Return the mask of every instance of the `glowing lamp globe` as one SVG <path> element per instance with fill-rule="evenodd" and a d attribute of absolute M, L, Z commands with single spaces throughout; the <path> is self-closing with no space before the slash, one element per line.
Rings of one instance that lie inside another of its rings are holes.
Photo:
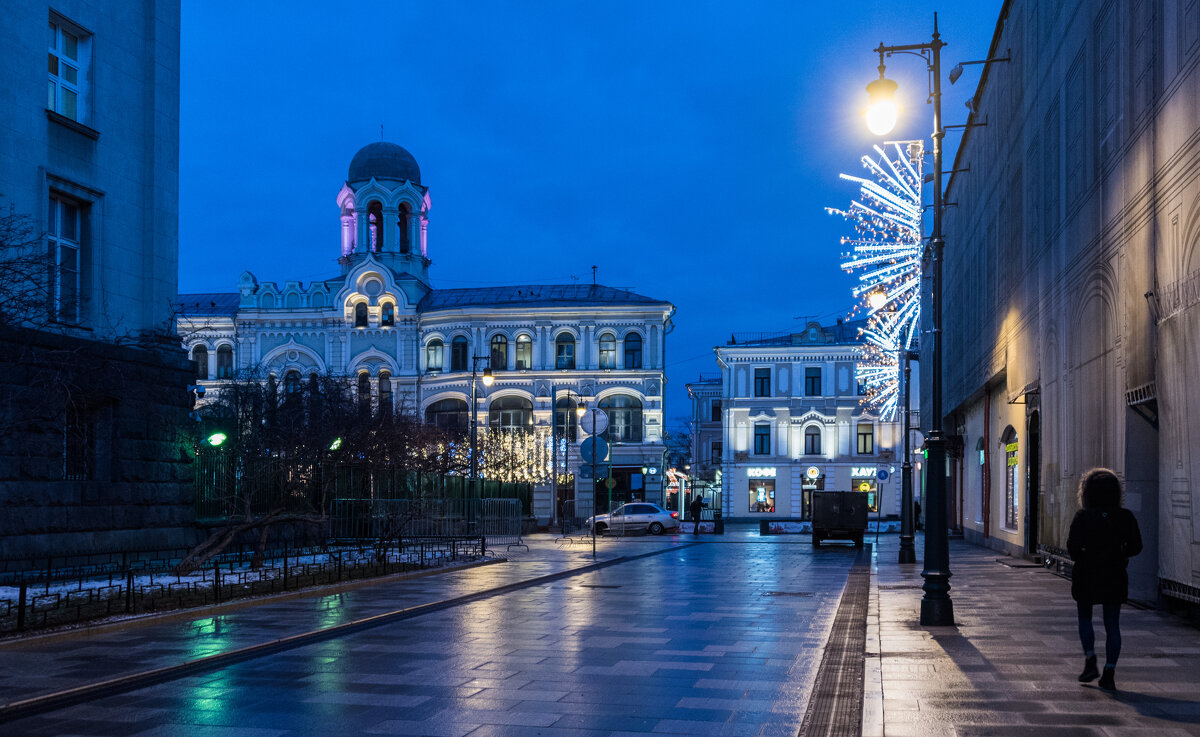
<path fill-rule="evenodd" d="M 898 117 L 898 106 L 895 100 L 895 92 L 898 86 L 896 82 L 882 77 L 866 85 L 869 98 L 866 114 L 866 120 L 868 128 L 872 134 L 880 136 L 890 133 L 895 127 Z"/>
<path fill-rule="evenodd" d="M 872 310 L 878 311 L 886 305 L 888 300 L 886 293 L 881 290 L 874 290 L 868 294 L 868 303 Z"/>
<path fill-rule="evenodd" d="M 494 377 L 490 368 L 485 370 L 482 377 L 482 381 L 485 386 L 491 386 L 494 381 Z"/>
<path fill-rule="evenodd" d="M 217 447 L 224 443 L 228 436 L 224 433 L 216 432 L 206 438 L 206 441 L 212 446 Z"/>

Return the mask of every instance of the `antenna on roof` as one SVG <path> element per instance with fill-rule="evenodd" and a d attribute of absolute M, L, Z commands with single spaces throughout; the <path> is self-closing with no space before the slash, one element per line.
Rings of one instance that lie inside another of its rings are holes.
<path fill-rule="evenodd" d="M 596 278 L 597 266 L 593 265 L 591 268 L 592 272 L 592 285 L 596 287 Z"/>
<path fill-rule="evenodd" d="M 380 140 L 383 141 L 385 140 L 384 135 L 384 128 L 383 124 L 380 124 Z"/>

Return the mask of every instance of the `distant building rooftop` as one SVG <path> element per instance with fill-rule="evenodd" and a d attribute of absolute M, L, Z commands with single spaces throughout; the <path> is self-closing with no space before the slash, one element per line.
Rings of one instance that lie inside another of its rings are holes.
<path fill-rule="evenodd" d="M 842 344 L 856 344 L 862 342 L 860 330 L 865 329 L 868 323 L 867 319 L 849 321 L 839 320 L 835 325 L 823 326 L 815 322 L 810 322 L 802 331 L 786 331 L 769 333 L 761 332 L 741 332 L 732 334 L 725 346 L 790 346 Z"/>
<path fill-rule="evenodd" d="M 496 307 L 526 305 L 531 306 L 604 305 L 623 304 L 634 305 L 669 304 L 664 301 L 641 295 L 625 290 L 599 285 L 572 284 L 568 285 L 538 285 L 451 289 L 435 289 L 418 304 L 418 311 L 426 312 L 441 309 L 476 306 L 487 306 Z"/>
<path fill-rule="evenodd" d="M 240 298 L 239 293 L 210 293 L 182 294 L 178 296 L 178 307 L 181 314 L 187 316 L 224 316 L 233 317 L 237 314 Z"/>

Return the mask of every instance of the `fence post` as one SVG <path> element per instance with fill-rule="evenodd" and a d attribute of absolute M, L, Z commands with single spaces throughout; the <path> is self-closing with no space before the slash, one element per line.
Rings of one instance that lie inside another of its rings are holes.
<path fill-rule="evenodd" d="M 214 591 L 215 603 L 220 603 L 220 598 L 221 574 L 219 561 L 214 564 Z"/>
<path fill-rule="evenodd" d="M 283 589 L 286 591 L 288 587 L 288 549 L 286 541 L 283 547 Z"/>
<path fill-rule="evenodd" d="M 126 567 L 126 579 L 125 583 L 126 593 L 125 609 L 126 613 L 132 612 L 133 606 L 133 573 L 131 568 Z"/>
<path fill-rule="evenodd" d="M 25 626 L 25 611 L 27 596 L 27 584 L 22 577 L 20 585 L 18 602 L 17 625 L 16 624 L 17 631 L 23 631 Z"/>

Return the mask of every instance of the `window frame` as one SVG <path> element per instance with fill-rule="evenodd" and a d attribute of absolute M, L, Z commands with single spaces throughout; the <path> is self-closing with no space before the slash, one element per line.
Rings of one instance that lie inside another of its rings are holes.
<path fill-rule="evenodd" d="M 228 380 L 233 379 L 234 365 L 234 356 L 233 347 L 227 343 L 217 346 L 216 355 L 216 380 Z M 228 364 L 223 363 L 223 357 L 228 357 Z"/>
<path fill-rule="evenodd" d="M 598 407 L 606 412 L 609 418 L 609 426 L 602 435 L 608 443 L 643 443 L 644 433 L 644 402 L 632 394 L 610 394 L 598 401 Z"/>
<path fill-rule="evenodd" d="M 721 399 L 712 399 L 710 403 L 710 422 L 723 422 L 723 403 Z"/>
<path fill-rule="evenodd" d="M 805 382 L 804 386 L 805 396 L 814 397 L 823 396 L 822 391 L 822 376 L 821 367 L 817 366 L 805 366 Z"/>
<path fill-rule="evenodd" d="M 357 329 L 367 328 L 369 325 L 369 308 L 365 302 L 357 302 L 354 307 L 353 325 Z"/>
<path fill-rule="evenodd" d="M 533 431 L 533 404 L 531 400 L 525 397 L 509 395 L 494 399 L 489 406 L 488 413 L 488 427 L 493 430 L 508 431 Z M 520 423 L 513 423 L 512 419 L 520 414 Z M 509 406 L 520 402 L 520 407 Z"/>
<path fill-rule="evenodd" d="M 190 359 L 195 365 L 194 375 L 197 380 L 204 381 L 209 380 L 208 365 L 208 349 L 206 345 L 202 344 L 198 344 L 193 346 Z M 198 354 L 204 354 L 204 359 L 201 363 Z"/>
<path fill-rule="evenodd" d="M 767 456 L 772 455 L 771 450 L 771 424 L 759 422 L 753 426 L 753 455 L 758 456 Z"/>
<path fill-rule="evenodd" d="M 428 340 L 425 346 L 426 354 L 426 373 L 442 372 L 445 364 L 444 359 L 444 341 L 440 338 L 435 337 Z"/>
<path fill-rule="evenodd" d="M 860 423 L 856 425 L 856 455 L 874 455 L 874 423 Z"/>
<path fill-rule="evenodd" d="M 533 343 L 532 338 L 527 334 L 523 333 L 517 336 L 515 343 L 514 361 L 516 370 L 530 370 L 532 367 L 532 347 Z"/>
<path fill-rule="evenodd" d="M 605 332 L 599 337 L 598 348 L 599 368 L 602 370 L 609 370 L 616 369 L 617 365 L 617 345 L 616 336 L 610 332 Z"/>
<path fill-rule="evenodd" d="M 576 367 L 575 352 L 576 346 L 576 339 L 574 335 L 568 332 L 561 332 L 555 338 L 555 370 L 574 370 Z"/>
<path fill-rule="evenodd" d="M 384 302 L 381 308 L 381 318 L 380 323 L 381 327 L 394 327 L 395 323 L 395 317 L 396 307 L 392 302 L 388 301 L 389 302 Z"/>
<path fill-rule="evenodd" d="M 48 195 L 47 238 L 53 261 L 52 294 L 53 302 L 52 309 L 53 319 L 57 322 L 70 325 L 82 325 L 84 289 L 83 268 L 86 256 L 84 245 L 85 203 L 52 189 Z M 65 207 L 72 210 L 70 220 L 73 237 L 66 233 L 64 214 Z M 68 253 L 74 266 L 66 266 Z M 66 298 L 68 284 L 73 297 Z"/>
<path fill-rule="evenodd" d="M 804 451 L 804 455 L 822 455 L 823 434 L 820 428 L 811 425 L 803 429 L 803 433 Z M 809 441 L 815 437 L 815 443 Z"/>
<path fill-rule="evenodd" d="M 626 333 L 624 340 L 624 356 L 623 365 L 626 370 L 639 370 L 643 368 L 643 357 L 644 341 L 641 335 L 635 332 Z"/>
<path fill-rule="evenodd" d="M 459 335 L 451 339 L 451 352 L 450 371 L 465 371 L 469 370 L 469 341 L 465 336 Z"/>
<path fill-rule="evenodd" d="M 447 432 L 466 434 L 470 427 L 470 412 L 469 401 L 456 397 L 444 397 L 431 403 L 425 408 L 424 418 L 425 424 Z M 449 409 L 452 404 L 455 409 Z M 440 418 L 454 418 L 444 420 Z"/>
<path fill-rule="evenodd" d="M 569 442 L 576 442 L 578 438 L 579 418 L 576 413 L 577 404 L 574 399 L 569 396 L 559 397 L 555 404 L 554 417 L 554 430 L 558 438 L 564 438 Z"/>
<path fill-rule="evenodd" d="M 753 377 L 753 397 L 771 397 L 771 369 L 768 367 L 755 367 Z"/>
<path fill-rule="evenodd" d="M 500 334 L 496 334 L 491 339 L 489 345 L 489 366 L 492 371 L 506 371 L 508 368 L 508 341 L 507 336 Z"/>
<path fill-rule="evenodd" d="M 91 64 L 92 34 L 78 25 L 55 13 L 51 13 L 48 20 L 49 29 L 55 38 L 48 44 L 48 85 L 47 110 L 72 122 L 83 126 L 90 118 L 89 86 L 88 81 Z M 74 59 L 66 55 L 65 40 L 66 36 L 75 39 L 75 54 Z M 66 94 L 74 95 L 75 108 L 72 112 L 65 103 Z M 71 80 L 61 72 L 66 68 L 74 71 L 75 81 Z"/>

